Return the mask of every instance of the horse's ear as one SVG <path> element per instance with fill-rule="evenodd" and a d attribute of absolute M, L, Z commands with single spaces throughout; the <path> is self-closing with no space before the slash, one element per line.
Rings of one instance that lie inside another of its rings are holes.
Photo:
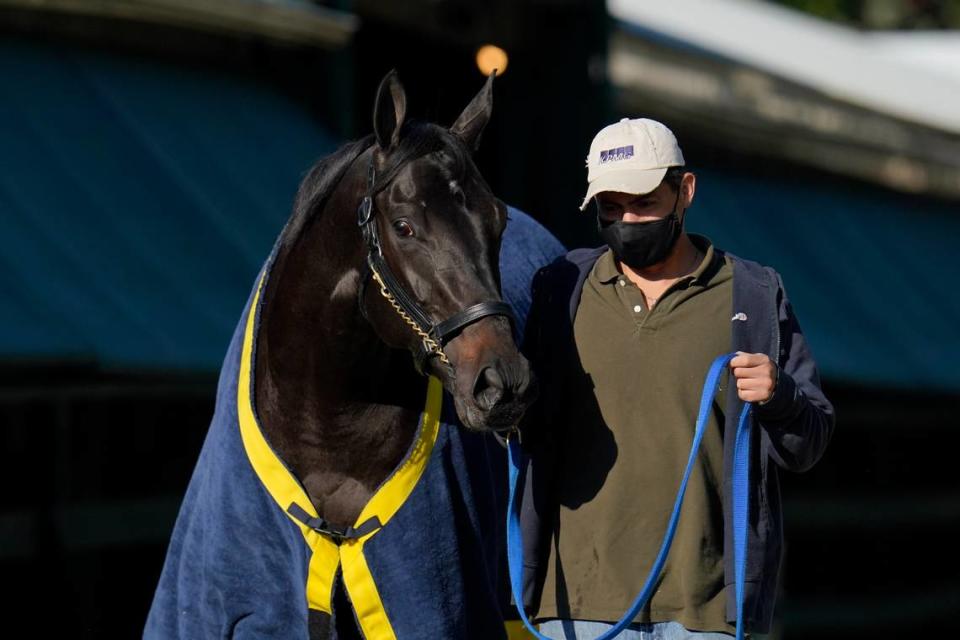
<path fill-rule="evenodd" d="M 395 70 L 391 70 L 382 80 L 377 90 L 373 118 L 374 130 L 378 144 L 385 151 L 396 147 L 399 141 L 400 133 L 406 114 L 406 94 Z"/>
<path fill-rule="evenodd" d="M 451 132 L 461 138 L 469 148 L 475 151 L 479 146 L 481 135 L 490 118 L 492 111 L 492 87 L 496 71 L 489 75 L 483 87 L 467 106 L 450 129 Z"/>

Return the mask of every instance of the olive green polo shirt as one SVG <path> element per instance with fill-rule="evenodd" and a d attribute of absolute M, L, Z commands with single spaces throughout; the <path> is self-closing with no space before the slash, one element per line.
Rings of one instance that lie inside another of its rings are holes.
<path fill-rule="evenodd" d="M 555 483 L 559 505 L 558 521 L 551 544 L 545 584 L 538 617 L 615 621 L 625 612 L 641 588 L 661 544 L 690 451 L 704 379 L 714 358 L 731 350 L 732 265 L 717 255 L 706 238 L 690 237 L 705 255 L 694 272 L 675 283 L 650 310 L 640 289 L 620 273 L 610 250 L 600 257 L 585 282 L 574 324 L 575 350 L 570 350 L 572 362 L 564 363 L 560 415 L 566 417 L 565 424 L 557 425 L 558 476 Z M 636 622 L 677 621 L 692 630 L 734 632 L 725 617 L 723 549 L 723 397 L 728 381 L 724 375 L 688 486 L 675 538 L 658 588 Z"/>

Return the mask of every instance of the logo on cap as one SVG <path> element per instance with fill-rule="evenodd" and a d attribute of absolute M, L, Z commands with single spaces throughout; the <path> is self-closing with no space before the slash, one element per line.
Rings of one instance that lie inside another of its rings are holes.
<path fill-rule="evenodd" d="M 632 144 L 627 146 L 619 147 L 601 151 L 600 154 L 599 164 L 603 164 L 609 162 L 624 160 L 631 158 L 634 154 L 634 148 Z"/>

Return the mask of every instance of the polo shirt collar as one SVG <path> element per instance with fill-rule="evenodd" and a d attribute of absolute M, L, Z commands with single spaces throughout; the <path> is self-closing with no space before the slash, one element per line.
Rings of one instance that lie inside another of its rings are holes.
<path fill-rule="evenodd" d="M 608 248 L 600 257 L 596 264 L 594 273 L 599 281 L 604 284 L 609 284 L 614 283 L 622 276 L 617 267 L 615 258 L 612 250 Z"/>
<path fill-rule="evenodd" d="M 683 279 L 689 279 L 692 284 L 706 284 L 714 271 L 711 268 L 714 264 L 716 257 L 715 251 L 713 245 L 706 237 L 696 234 L 688 234 L 693 244 L 704 256 L 695 270 Z"/>
<path fill-rule="evenodd" d="M 713 245 L 706 237 L 696 234 L 688 234 L 694 245 L 704 255 L 700 263 L 694 271 L 679 280 L 688 280 L 696 284 L 703 284 L 709 281 L 712 266 L 716 257 Z M 599 258 L 595 267 L 594 273 L 598 281 L 603 284 L 614 284 L 622 275 L 617 266 L 613 251 L 608 248 Z"/>

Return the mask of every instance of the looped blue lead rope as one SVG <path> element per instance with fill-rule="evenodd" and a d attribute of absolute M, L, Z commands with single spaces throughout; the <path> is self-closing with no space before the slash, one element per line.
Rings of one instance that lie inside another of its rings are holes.
<path fill-rule="evenodd" d="M 691 450 L 661 547 L 640 592 L 622 618 L 596 640 L 609 640 L 615 637 L 631 623 L 648 601 L 664 565 L 674 537 L 688 481 L 694 466 L 721 375 L 735 354 L 719 356 L 712 364 L 705 379 Z M 736 639 L 743 640 L 743 608 L 747 531 L 749 510 L 749 478 L 750 436 L 749 404 L 745 404 L 740 416 L 734 445 L 733 498 L 734 550 L 737 618 Z M 509 492 L 507 522 L 507 549 L 511 587 L 520 617 L 529 631 L 540 640 L 552 640 L 533 627 L 523 607 L 522 581 L 523 547 L 519 516 L 518 487 L 525 460 L 516 437 L 508 439 L 509 471 Z"/>

